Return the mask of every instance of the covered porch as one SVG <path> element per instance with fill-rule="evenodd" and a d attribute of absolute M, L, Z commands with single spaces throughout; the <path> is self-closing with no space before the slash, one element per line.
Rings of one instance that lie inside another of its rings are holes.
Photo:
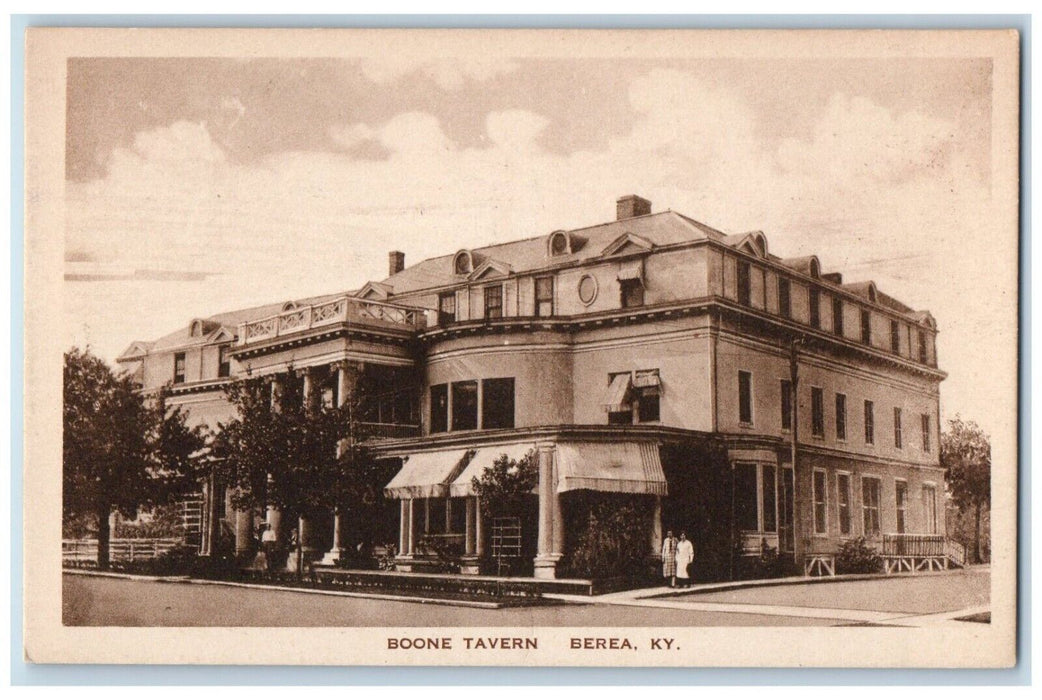
<path fill-rule="evenodd" d="M 418 449 L 402 454 L 403 467 L 384 490 L 386 496 L 400 501 L 399 551 L 395 569 L 406 572 L 436 571 L 447 561 L 458 561 L 460 574 L 478 575 L 484 572 L 515 575 L 529 573 L 536 579 L 558 579 L 558 566 L 566 552 L 565 520 L 562 507 L 563 493 L 585 491 L 608 493 L 649 495 L 649 529 L 648 556 L 656 555 L 661 545 L 661 500 L 667 489 L 656 441 L 529 441 L 519 440 L 514 442 L 476 443 L 438 449 Z M 517 462 L 529 455 L 539 477 L 532 495 L 531 517 L 515 518 L 515 522 L 484 512 L 472 483 L 503 454 Z M 504 559 L 511 565 L 503 568 Z"/>

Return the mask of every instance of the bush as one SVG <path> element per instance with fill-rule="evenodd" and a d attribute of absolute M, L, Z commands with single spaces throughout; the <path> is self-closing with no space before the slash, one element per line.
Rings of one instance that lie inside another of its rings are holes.
<path fill-rule="evenodd" d="M 563 568 L 568 575 L 584 578 L 602 578 L 645 575 L 650 573 L 649 560 L 650 522 L 648 516 L 650 509 L 647 503 L 642 504 L 639 499 L 647 497 L 585 492 L 582 500 L 574 504 L 568 529 L 574 539 Z"/>
<path fill-rule="evenodd" d="M 837 574 L 874 573 L 880 573 L 883 569 L 883 561 L 876 549 L 868 545 L 864 537 L 859 537 L 842 543 L 836 558 Z"/>

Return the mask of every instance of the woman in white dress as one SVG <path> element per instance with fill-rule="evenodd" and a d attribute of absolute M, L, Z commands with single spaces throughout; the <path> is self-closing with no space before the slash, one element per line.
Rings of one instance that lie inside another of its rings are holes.
<path fill-rule="evenodd" d="M 681 532 L 679 539 L 676 546 L 676 574 L 682 587 L 687 587 L 690 583 L 688 568 L 693 561 L 694 557 L 694 550 L 692 542 L 686 538 L 686 533 Z"/>

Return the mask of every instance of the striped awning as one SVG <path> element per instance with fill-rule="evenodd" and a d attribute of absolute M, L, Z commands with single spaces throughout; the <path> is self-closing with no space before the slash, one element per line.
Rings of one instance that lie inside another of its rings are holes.
<path fill-rule="evenodd" d="M 470 451 L 457 449 L 440 451 L 415 453 L 406 458 L 402 468 L 384 488 L 385 497 L 400 499 L 447 497 L 449 490 L 449 484 L 463 466 L 463 461 L 470 455 Z"/>
<path fill-rule="evenodd" d="M 608 388 L 603 401 L 604 410 L 609 413 L 625 411 L 630 410 L 629 393 L 631 385 L 631 375 L 627 373 L 615 375 Z"/>
<path fill-rule="evenodd" d="M 459 475 L 449 484 L 449 495 L 453 497 L 462 497 L 475 495 L 472 483 L 473 478 L 480 478 L 486 468 L 491 467 L 500 456 L 505 454 L 511 460 L 520 461 L 529 451 L 534 449 L 534 444 L 530 443 L 499 445 L 479 448 L 473 457 Z"/>
<path fill-rule="evenodd" d="M 556 448 L 558 476 L 557 492 L 585 489 L 606 492 L 644 494 L 667 496 L 667 484 L 656 444 L 641 442 L 577 442 L 573 443 L 559 443 Z"/>
<path fill-rule="evenodd" d="M 619 280 L 635 280 L 640 281 L 643 285 L 643 260 L 637 260 L 620 266 L 617 278 Z"/>

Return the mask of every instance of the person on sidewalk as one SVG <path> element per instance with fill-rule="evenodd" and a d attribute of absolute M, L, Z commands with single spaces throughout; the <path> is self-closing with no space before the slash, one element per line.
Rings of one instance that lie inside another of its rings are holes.
<path fill-rule="evenodd" d="M 275 531 L 270 523 L 266 523 L 261 538 L 262 552 L 264 552 L 266 560 L 266 567 L 269 572 L 274 571 L 276 557 L 277 539 Z"/>
<path fill-rule="evenodd" d="M 690 584 L 689 565 L 693 562 L 694 556 L 694 550 L 692 542 L 686 538 L 686 533 L 681 532 L 680 537 L 676 544 L 675 565 L 676 575 L 680 580 L 681 587 L 687 588 Z"/>
<path fill-rule="evenodd" d="M 663 577 L 669 581 L 670 587 L 676 588 L 677 570 L 677 562 L 676 558 L 677 548 L 677 540 L 674 536 L 671 530 L 667 532 L 662 545 L 661 556 L 663 564 Z"/>

